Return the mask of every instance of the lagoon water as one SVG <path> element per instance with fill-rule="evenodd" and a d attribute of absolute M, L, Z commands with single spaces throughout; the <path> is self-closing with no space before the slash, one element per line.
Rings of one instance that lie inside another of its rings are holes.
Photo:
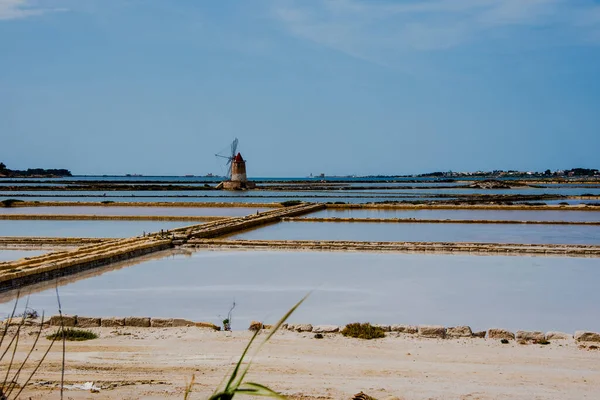
<path fill-rule="evenodd" d="M 400 218 L 407 219 L 412 218 L 416 219 L 465 220 L 507 220 L 530 221 L 566 221 L 589 222 L 596 222 L 600 221 L 600 208 L 596 211 L 553 211 L 549 210 L 541 211 L 513 210 L 442 210 L 438 209 L 420 210 L 369 209 L 329 209 L 318 211 L 306 217 L 325 218 Z"/>
<path fill-rule="evenodd" d="M 93 237 L 122 238 L 136 236 L 140 236 L 144 233 L 154 232 L 186 226 L 199 224 L 199 222 L 179 222 L 157 221 L 63 221 L 41 220 L 9 220 L 7 221 L 0 221 L 0 236 L 23 237 L 21 236 L 40 237 Z"/>
<path fill-rule="evenodd" d="M 17 260 L 18 259 L 26 257 L 32 257 L 40 255 L 47 253 L 52 250 L 37 250 L 15 249 L 0 249 L 0 262 Z"/>
<path fill-rule="evenodd" d="M 70 207 L 61 206 L 57 207 L 22 207 L 0 208 L 0 215 L 11 214 L 44 215 L 86 215 L 121 216 L 229 216 L 243 216 L 251 214 L 270 210 L 270 208 L 238 207 L 127 207 L 109 206 L 105 207 L 99 206 L 74 206 Z"/>
<path fill-rule="evenodd" d="M 572 244 L 600 244 L 600 226 L 562 225 L 493 224 L 427 223 L 390 223 L 348 222 L 282 222 L 233 235 L 228 239 L 275 240 L 338 240 L 361 241 L 396 241 L 419 242 L 470 242 L 493 243 Z"/>
<path fill-rule="evenodd" d="M 233 329 L 246 329 L 251 319 L 273 323 L 298 300 L 312 290 L 311 295 L 292 317 L 291 322 L 307 322 L 315 324 L 344 324 L 356 321 L 378 323 L 469 325 L 475 330 L 499 327 L 514 330 L 558 330 L 570 332 L 580 329 L 600 331 L 600 320 L 598 316 L 600 268 L 597 259 L 548 257 L 443 255 L 360 253 L 243 251 L 212 251 L 205 250 L 187 254 L 163 253 L 161 258 L 146 257 L 143 262 L 124 264 L 94 270 L 82 275 L 63 278 L 59 281 L 63 311 L 69 314 L 96 316 L 128 316 L 179 317 L 220 323 L 235 299 L 237 305 L 233 313 Z M 29 302 L 34 309 L 53 315 L 57 308 L 53 282 L 34 286 Z M 0 313 L 3 317 L 12 310 L 11 292 L 0 295 Z"/>

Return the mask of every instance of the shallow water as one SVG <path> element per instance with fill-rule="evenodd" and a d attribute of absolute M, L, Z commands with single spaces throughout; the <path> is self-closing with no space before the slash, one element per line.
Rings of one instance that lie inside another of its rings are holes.
<path fill-rule="evenodd" d="M 69 314 L 96 316 L 126 316 L 179 317 L 220 323 L 235 299 L 237 305 L 233 313 L 233 329 L 246 329 L 251 319 L 273 323 L 310 290 L 315 290 L 292 317 L 290 322 L 307 322 L 315 324 L 344 324 L 357 321 L 379 323 L 469 325 L 475 330 L 499 327 L 514 330 L 559 330 L 569 332 L 580 329 L 600 331 L 597 306 L 600 302 L 598 259 L 575 258 L 357 253 L 240 251 L 201 251 L 186 255 L 172 255 L 158 259 L 153 259 L 125 268 L 114 267 L 95 270 L 93 278 L 78 280 L 72 277 L 61 280 L 60 292 L 63 311 Z M 41 292 L 30 295 L 30 307 L 53 315 L 56 311 L 56 297 L 53 282 L 34 289 Z M 12 309 L 11 292 L 1 296 L 0 314 L 5 315 Z"/>
<path fill-rule="evenodd" d="M 7 261 L 11 261 L 26 257 L 32 257 L 48 253 L 51 250 L 35 250 L 13 249 L 0 249 L 0 262 Z"/>
<path fill-rule="evenodd" d="M 75 206 L 69 207 L 62 206 L 58 207 L 22 207 L 0 208 L 0 215 L 7 214 L 52 215 L 97 215 L 120 216 L 243 216 L 259 212 L 271 210 L 270 208 L 234 207 L 127 207 L 122 207 L 110 206 L 106 207 L 96 206 Z"/>
<path fill-rule="evenodd" d="M 507 210 L 406 210 L 380 209 L 328 209 L 315 212 L 305 217 L 326 218 L 336 217 L 339 218 L 402 218 L 454 220 L 508 220 L 531 221 L 570 221 L 585 222 L 600 221 L 600 207 L 597 212 L 585 211 L 549 211 Z"/>
<path fill-rule="evenodd" d="M 10 196 L 0 195 L 0 201 L 8 198 L 26 201 L 73 202 L 101 202 L 109 200 L 116 203 L 121 202 L 167 202 L 171 203 L 184 202 L 228 203 L 279 203 L 289 200 L 298 200 L 308 202 L 323 203 L 340 201 L 347 203 L 354 203 L 356 204 L 374 202 L 392 201 L 434 201 L 439 199 L 435 198 L 397 197 L 398 196 L 384 197 L 372 196 L 348 197 L 342 196 L 318 197 L 302 196 L 302 191 L 298 194 L 291 197 L 242 197 L 222 196 L 200 197 L 172 197 L 165 195 L 158 197 L 145 197 L 141 196 L 129 197 L 112 197 L 108 196 L 104 197 L 70 196 L 44 197 L 46 196 L 36 197 L 20 196 L 16 194 Z M 446 198 L 443 200 L 455 200 L 452 198 Z"/>
<path fill-rule="evenodd" d="M 390 223 L 348 222 L 282 222 L 229 236 L 230 239 L 277 240 L 339 240 L 362 241 L 453 242 L 512 243 L 565 244 L 600 244 L 600 226 L 562 225 L 493 224 L 427 223 Z"/>
<path fill-rule="evenodd" d="M 186 226 L 201 224 L 198 222 L 180 222 L 158 221 L 59 221 L 37 220 L 8 220 L 0 221 L 0 236 L 19 236 L 42 237 L 102 237 L 115 238 L 140 236 L 144 233 L 154 232 Z"/>

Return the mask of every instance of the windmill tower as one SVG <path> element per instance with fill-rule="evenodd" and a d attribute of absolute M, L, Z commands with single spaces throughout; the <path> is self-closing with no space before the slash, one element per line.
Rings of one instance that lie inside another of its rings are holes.
<path fill-rule="evenodd" d="M 217 189 L 234 190 L 242 190 L 255 188 L 255 183 L 247 181 L 246 166 L 246 162 L 242 157 L 241 153 L 237 152 L 238 142 L 239 142 L 237 138 L 231 143 L 229 155 L 218 154 L 214 154 L 218 157 L 227 159 L 226 166 L 228 170 L 228 179 L 217 186 Z"/>

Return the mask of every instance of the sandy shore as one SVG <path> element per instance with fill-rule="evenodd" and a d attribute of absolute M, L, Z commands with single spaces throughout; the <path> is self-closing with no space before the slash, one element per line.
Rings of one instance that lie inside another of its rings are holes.
<path fill-rule="evenodd" d="M 315 339 L 313 335 L 284 331 L 276 334 L 254 360 L 248 380 L 261 383 L 294 398 L 348 399 L 361 390 L 381 400 L 393 396 L 403 399 L 598 399 L 600 395 L 600 350 L 581 349 L 573 340 L 554 341 L 546 346 L 537 345 L 502 344 L 498 341 L 481 339 L 426 339 L 409 336 L 392 336 L 372 341 L 345 338 L 339 334 L 325 335 L 325 339 Z M 68 390 L 64 398 L 81 399 L 182 399 L 185 382 L 194 374 L 197 380 L 191 398 L 206 398 L 232 368 L 252 333 L 243 331 L 227 333 L 195 328 L 92 328 L 101 338 L 85 342 L 67 342 L 66 382 L 70 384 L 92 381 L 102 390 L 98 393 L 82 390 Z M 33 399 L 59 398 L 58 383 L 60 379 L 60 345 L 56 345 L 24 394 Z M 22 337 L 16 358 L 22 361 L 34 339 L 31 326 Z M 39 359 L 50 342 L 45 338 L 40 340 L 32 358 Z M 7 370 L 5 360 L 0 370 Z"/>

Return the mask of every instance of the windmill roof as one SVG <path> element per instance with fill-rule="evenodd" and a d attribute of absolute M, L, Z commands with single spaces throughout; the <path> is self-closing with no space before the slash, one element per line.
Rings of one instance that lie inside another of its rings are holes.
<path fill-rule="evenodd" d="M 242 154 L 238 152 L 237 156 L 236 156 L 234 161 L 237 163 L 243 162 L 244 161 L 241 155 Z"/>

